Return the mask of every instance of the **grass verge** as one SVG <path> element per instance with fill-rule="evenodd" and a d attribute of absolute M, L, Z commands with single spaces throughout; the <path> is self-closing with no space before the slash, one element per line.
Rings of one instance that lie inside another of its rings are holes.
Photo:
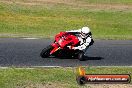
<path fill-rule="evenodd" d="M 97 83 L 96 85 L 90 85 L 80 86 L 77 84 L 75 79 L 76 79 L 75 69 L 73 68 L 44 68 L 26 69 L 27 68 L 23 69 L 12 68 L 8 68 L 6 69 L 0 69 L 0 87 L 3 88 L 78 88 L 83 87 L 81 88 L 88 87 L 97 87 Z M 119 74 L 130 74 L 132 77 L 132 68 L 130 67 L 88 67 L 87 69 L 86 67 L 87 74 Z M 128 84 L 124 85 L 126 86 L 130 85 Z"/>
<path fill-rule="evenodd" d="M 64 31 L 74 29 L 78 29 L 84 26 L 89 26 L 91 29 L 93 33 L 93 37 L 97 39 L 132 39 L 132 10 L 132 4 L 131 0 L 116 0 L 118 1 L 112 0 L 88 0 L 90 1 L 84 0 L 66 0 L 68 1 L 62 0 L 53 0 L 55 1 L 49 0 L 41 0 L 37 1 L 33 0 L 4 0 L 0 1 L 0 36 L 3 37 L 48 37 L 53 38 L 55 34 L 61 31 Z M 114 4 L 110 3 L 113 2 Z"/>

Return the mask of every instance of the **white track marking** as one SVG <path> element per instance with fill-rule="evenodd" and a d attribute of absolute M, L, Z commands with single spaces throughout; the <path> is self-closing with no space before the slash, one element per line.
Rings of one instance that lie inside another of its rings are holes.
<path fill-rule="evenodd" d="M 12 68 L 19 69 L 29 69 L 42 68 L 64 68 L 61 66 L 35 66 L 23 67 L 16 67 L 18 66 Z M 125 68 L 130 67 L 132 68 L 132 66 L 81 66 L 84 67 L 109 67 L 107 68 L 116 67 L 127 67 Z M 13 67 L 1 67 L 0 65 L 0 69 L 8 69 Z M 70 68 L 68 67 L 63 67 L 66 68 Z M 76 68 L 74 67 L 69 67 L 72 68 Z"/>
<path fill-rule="evenodd" d="M 132 66 L 94 66 L 95 67 L 110 67 L 108 68 L 115 67 L 132 67 Z M 93 67 L 93 66 L 92 66 L 92 67 Z"/>
<path fill-rule="evenodd" d="M 30 67 L 37 68 L 60 68 L 62 66 L 32 66 Z"/>
<path fill-rule="evenodd" d="M 29 69 L 42 68 L 60 68 L 62 66 L 34 66 L 24 67 L 20 66 L 22 67 L 16 67 L 18 66 L 14 67 L 12 68 L 20 69 Z M 0 69 L 6 69 L 11 68 L 13 67 L 1 67 L 0 65 Z"/>
<path fill-rule="evenodd" d="M 33 39 L 40 39 L 38 38 L 21 38 L 24 39 L 30 39 L 28 40 Z"/>

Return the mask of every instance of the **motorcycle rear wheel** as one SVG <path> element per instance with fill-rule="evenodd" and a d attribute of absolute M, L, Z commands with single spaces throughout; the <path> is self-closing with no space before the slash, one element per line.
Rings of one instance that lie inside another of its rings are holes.
<path fill-rule="evenodd" d="M 42 58 L 46 58 L 50 56 L 50 51 L 54 48 L 50 45 L 48 46 L 41 51 L 40 55 Z"/>
<path fill-rule="evenodd" d="M 80 61 L 84 61 L 85 60 L 84 57 L 84 52 L 79 52 L 78 54 L 78 58 Z"/>

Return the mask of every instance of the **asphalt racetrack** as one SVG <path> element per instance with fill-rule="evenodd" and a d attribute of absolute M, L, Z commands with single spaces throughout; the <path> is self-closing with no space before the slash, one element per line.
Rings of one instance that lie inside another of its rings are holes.
<path fill-rule="evenodd" d="M 132 66 L 132 40 L 95 40 L 95 41 L 94 45 L 89 48 L 86 53 L 85 61 L 80 61 L 77 59 L 70 59 L 68 58 L 62 59 L 50 57 L 51 58 L 42 58 L 39 56 L 42 49 L 48 45 L 53 41 L 49 39 L 29 39 L 11 38 L 0 38 L 0 66 L 5 66 L 3 67 L 12 66 L 51 66 L 68 66 L 66 67 L 83 66 Z"/>

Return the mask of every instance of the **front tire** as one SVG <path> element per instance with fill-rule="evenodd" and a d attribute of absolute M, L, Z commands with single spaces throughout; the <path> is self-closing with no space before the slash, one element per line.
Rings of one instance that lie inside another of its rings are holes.
<path fill-rule="evenodd" d="M 50 45 L 48 46 L 41 51 L 40 55 L 42 58 L 46 58 L 50 56 L 50 51 L 54 48 Z"/>

